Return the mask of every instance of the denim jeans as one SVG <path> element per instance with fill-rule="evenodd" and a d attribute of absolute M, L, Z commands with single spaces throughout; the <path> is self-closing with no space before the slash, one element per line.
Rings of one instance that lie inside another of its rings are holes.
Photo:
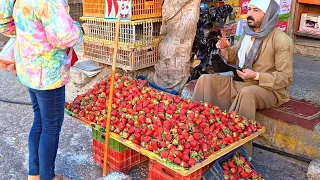
<path fill-rule="evenodd" d="M 52 180 L 55 176 L 55 162 L 59 141 L 59 137 L 62 125 L 64 118 L 65 94 L 65 86 L 57 89 L 51 90 L 44 90 L 44 91 L 32 89 L 30 88 L 28 89 L 32 103 L 34 114 L 34 120 L 29 136 L 28 140 L 29 158 L 29 175 L 40 175 L 41 180 Z"/>

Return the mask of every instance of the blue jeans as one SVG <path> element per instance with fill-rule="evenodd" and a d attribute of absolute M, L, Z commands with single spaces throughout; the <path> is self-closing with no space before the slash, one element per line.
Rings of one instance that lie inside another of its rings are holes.
<path fill-rule="evenodd" d="M 42 91 L 29 88 L 28 90 L 31 98 L 34 114 L 34 120 L 29 136 L 28 140 L 29 156 L 29 175 L 40 175 L 41 180 L 52 180 L 55 176 L 55 162 L 59 141 L 59 137 L 62 125 L 64 118 L 65 94 L 65 86 L 57 89 L 52 90 L 48 90 Z"/>

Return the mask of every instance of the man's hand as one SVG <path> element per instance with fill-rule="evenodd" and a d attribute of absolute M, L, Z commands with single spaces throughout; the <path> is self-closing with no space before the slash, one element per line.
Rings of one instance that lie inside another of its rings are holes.
<path fill-rule="evenodd" d="M 232 45 L 230 43 L 228 40 L 225 35 L 224 31 L 222 29 L 221 31 L 221 36 L 223 37 L 218 36 L 218 40 L 219 40 L 216 45 L 217 48 L 221 50 L 223 50 Z"/>
<path fill-rule="evenodd" d="M 244 80 L 248 79 L 252 79 L 256 78 L 257 74 L 257 72 L 253 71 L 250 69 L 244 69 L 241 71 L 237 70 L 237 73 L 239 76 L 240 77 Z"/>

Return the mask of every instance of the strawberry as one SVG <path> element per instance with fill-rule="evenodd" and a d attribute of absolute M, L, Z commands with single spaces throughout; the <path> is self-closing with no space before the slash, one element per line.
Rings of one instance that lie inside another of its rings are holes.
<path fill-rule="evenodd" d="M 244 171 L 241 171 L 240 174 L 241 178 L 245 179 L 248 178 L 248 173 Z"/>
<path fill-rule="evenodd" d="M 134 137 L 136 140 L 140 140 L 141 134 L 139 133 L 134 133 Z"/>
<path fill-rule="evenodd" d="M 197 141 L 193 140 L 190 142 L 190 144 L 192 147 L 196 147 L 198 145 Z"/>
<path fill-rule="evenodd" d="M 189 164 L 187 163 L 185 162 L 187 161 L 183 161 L 181 164 L 182 167 L 186 169 L 189 168 Z"/>
<path fill-rule="evenodd" d="M 182 160 L 188 162 L 189 158 L 190 157 L 186 154 L 184 154 L 183 153 Z"/>
<path fill-rule="evenodd" d="M 167 158 L 169 162 L 173 162 L 174 158 L 173 154 L 170 153 L 168 156 L 168 158 Z"/>
<path fill-rule="evenodd" d="M 230 170 L 232 174 L 236 173 L 237 172 L 237 168 L 235 167 L 231 167 Z"/>
<path fill-rule="evenodd" d="M 150 143 L 149 145 L 148 143 L 147 148 L 149 151 L 153 151 L 154 149 L 154 148 Z"/>
<path fill-rule="evenodd" d="M 193 166 L 195 163 L 195 159 L 194 158 L 190 158 L 188 162 L 189 166 Z"/>
<path fill-rule="evenodd" d="M 161 153 L 161 157 L 166 159 L 167 157 L 168 159 L 169 152 L 167 151 L 162 151 Z"/>
<path fill-rule="evenodd" d="M 236 168 L 236 166 L 232 161 L 228 161 L 227 164 L 230 168 Z"/>
<path fill-rule="evenodd" d="M 244 134 L 246 137 L 250 136 L 252 134 L 248 131 L 245 131 Z"/>
<path fill-rule="evenodd" d="M 209 127 L 205 127 L 203 131 L 203 133 L 204 135 L 208 135 L 210 132 L 210 128 Z"/>
<path fill-rule="evenodd" d="M 160 147 L 163 148 L 167 146 L 165 142 L 163 141 L 162 140 L 159 144 Z"/>
<path fill-rule="evenodd" d="M 196 140 L 200 140 L 201 138 L 199 133 L 194 133 L 193 135 Z"/>
<path fill-rule="evenodd" d="M 223 171 L 224 170 L 229 170 L 228 166 L 226 164 L 222 164 Z"/>
<path fill-rule="evenodd" d="M 172 135 L 171 134 L 167 134 L 166 137 L 166 141 L 167 141 L 171 142 L 172 138 Z"/>

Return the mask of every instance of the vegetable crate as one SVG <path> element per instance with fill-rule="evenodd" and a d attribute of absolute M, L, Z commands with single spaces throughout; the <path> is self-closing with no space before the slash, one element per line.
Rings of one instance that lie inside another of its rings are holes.
<path fill-rule="evenodd" d="M 121 152 L 117 152 L 117 151 L 110 148 L 109 147 L 108 154 L 108 165 L 107 167 L 108 171 L 118 171 L 126 173 L 133 167 L 142 163 L 148 160 L 149 159 L 138 152 L 137 152 L 131 149 Z M 103 167 L 104 157 L 104 144 L 94 139 L 93 140 L 93 158 L 96 163 L 102 167 Z"/>
<path fill-rule="evenodd" d="M 226 155 L 222 157 L 215 161 L 213 165 L 203 176 L 204 179 L 224 180 L 224 176 L 222 166 L 221 166 L 225 161 L 229 159 L 237 152 L 240 154 L 238 155 L 244 156 L 247 162 L 248 160 L 249 162 L 249 157 L 247 151 L 242 147 L 240 147 L 232 151 Z M 260 175 L 261 173 L 256 169 L 252 163 L 250 164 L 252 168 L 252 169 L 256 170 Z"/>
<path fill-rule="evenodd" d="M 119 14 L 122 20 L 135 20 L 153 18 L 162 17 L 162 10 L 163 0 L 83 0 L 83 15 L 91 17 L 99 17 L 109 19 L 117 19 Z"/>
<path fill-rule="evenodd" d="M 83 15 L 83 5 L 81 1 L 79 2 L 74 2 L 70 1 L 72 2 L 69 1 L 69 9 L 70 7 L 69 13 L 71 17 L 73 20 L 78 22 L 81 23 L 80 21 L 80 17 L 84 16 Z"/>
<path fill-rule="evenodd" d="M 202 175 L 209 169 L 210 165 L 205 166 L 202 168 L 187 176 L 183 176 L 170 169 L 166 167 L 154 160 L 149 159 L 149 175 L 148 179 L 151 180 L 200 180 L 202 179 Z"/>
<path fill-rule="evenodd" d="M 92 137 L 93 139 L 98 141 L 104 144 L 105 142 L 105 129 L 97 125 L 92 125 Z M 117 152 L 123 152 L 129 149 L 128 147 L 117 141 L 111 138 L 109 138 L 109 147 Z"/>
<path fill-rule="evenodd" d="M 158 62 L 159 58 L 159 52 L 158 43 L 147 46 L 141 46 L 137 48 L 129 48 L 119 47 L 117 57 L 117 67 L 126 70 L 133 71 L 153 66 Z M 108 44 L 103 41 L 92 38 L 85 36 L 83 43 L 83 57 L 108 65 L 112 65 L 112 60 L 114 49 L 113 45 Z"/>
<path fill-rule="evenodd" d="M 118 15 L 120 15 L 120 18 L 127 20 L 135 20 L 152 18 L 161 17 L 162 15 L 162 10 L 163 0 L 106 0 L 105 16 L 103 16 L 107 19 L 117 19 Z"/>
<path fill-rule="evenodd" d="M 99 17 L 103 18 L 104 17 L 105 7 L 105 1 L 107 0 L 83 0 L 83 15 L 86 16 L 95 17 Z"/>
<path fill-rule="evenodd" d="M 160 41 L 160 30 L 162 22 L 161 18 L 154 18 L 156 19 L 141 20 L 137 21 L 123 22 L 120 23 L 120 29 L 119 46 L 133 47 L 137 47 L 142 45 L 151 44 L 157 41 Z M 81 19 L 86 23 L 87 29 L 87 36 L 91 37 L 104 40 L 105 42 L 114 45 L 115 35 L 116 21 L 109 21 L 102 18 L 82 17 Z"/>

